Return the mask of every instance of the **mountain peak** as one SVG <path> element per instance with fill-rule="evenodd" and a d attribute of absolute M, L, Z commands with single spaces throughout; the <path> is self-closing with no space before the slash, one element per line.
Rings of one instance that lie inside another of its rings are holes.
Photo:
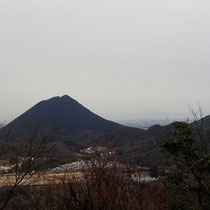
<path fill-rule="evenodd" d="M 63 103 L 73 103 L 71 102 L 76 103 L 78 103 L 76 100 L 67 95 L 62 95 L 64 96 L 56 96 L 42 101 L 36 104 L 35 106 L 39 106 L 41 104 L 45 104 L 50 103 L 47 105 L 54 103 L 58 103 L 56 104 Z"/>
<path fill-rule="evenodd" d="M 11 123 L 13 128 L 16 133 L 21 134 L 27 131 L 33 131 L 37 127 L 45 128 L 54 127 L 58 130 L 65 131 L 65 133 L 69 133 L 74 132 L 80 130 L 85 130 L 96 131 L 104 133 L 111 132 L 123 126 L 121 125 L 104 119 L 90 111 L 68 95 L 61 96 L 57 96 L 40 102 L 27 111 L 23 114 L 17 118 Z"/>
<path fill-rule="evenodd" d="M 45 101 L 53 99 L 60 99 L 58 100 L 63 99 L 71 99 L 75 100 L 68 95 L 64 95 L 62 96 L 56 96 L 46 100 L 43 101 Z"/>
<path fill-rule="evenodd" d="M 73 101 L 77 102 L 77 101 L 68 95 L 64 95 L 59 98 L 62 100 L 69 101 Z"/>
<path fill-rule="evenodd" d="M 68 95 L 65 95 L 61 96 L 61 98 L 66 99 L 73 99 Z"/>

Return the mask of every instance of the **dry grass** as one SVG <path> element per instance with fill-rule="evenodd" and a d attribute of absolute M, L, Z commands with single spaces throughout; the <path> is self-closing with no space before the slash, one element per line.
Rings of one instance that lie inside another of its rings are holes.
<path fill-rule="evenodd" d="M 81 179 L 83 175 L 82 174 L 81 172 L 75 172 L 73 173 L 65 173 L 53 174 L 35 175 L 29 175 L 25 176 L 23 180 L 20 183 L 20 185 L 44 185 L 55 184 L 59 184 L 63 182 L 65 179 L 65 181 L 72 180 L 77 180 Z M 6 174 L 8 175 L 4 175 L 0 176 L 0 187 L 9 186 L 13 186 L 15 183 L 17 179 L 16 175 L 14 174 Z"/>

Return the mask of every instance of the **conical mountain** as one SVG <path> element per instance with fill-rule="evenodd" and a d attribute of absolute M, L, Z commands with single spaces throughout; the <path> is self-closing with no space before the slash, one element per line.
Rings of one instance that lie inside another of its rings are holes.
<path fill-rule="evenodd" d="M 80 130 L 86 130 L 95 131 L 103 133 L 111 132 L 123 126 L 121 125 L 104 119 L 90 111 L 75 100 L 65 94 L 64 96 L 60 97 L 54 97 L 50 99 L 42 101 L 37 104 L 20 116 L 13 121 L 2 130 L 4 130 L 11 127 L 15 135 L 19 135 L 24 134 L 24 132 L 32 131 L 36 129 L 41 129 L 53 127 L 58 131 L 66 134 Z"/>

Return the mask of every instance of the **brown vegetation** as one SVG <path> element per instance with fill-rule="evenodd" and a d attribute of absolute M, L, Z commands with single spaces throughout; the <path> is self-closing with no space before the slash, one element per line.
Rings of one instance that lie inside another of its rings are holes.
<path fill-rule="evenodd" d="M 74 177 L 64 174 L 61 183 L 55 185 L 56 180 L 50 184 L 42 186 L 29 186 L 24 189 L 23 195 L 19 194 L 19 198 L 14 199 L 12 203 L 16 209 L 24 208 L 27 209 L 94 209 L 102 209 L 107 210 L 114 209 L 138 209 L 142 210 L 147 209 L 159 209 L 164 210 L 169 209 L 169 200 L 170 194 L 165 187 L 167 186 L 160 180 L 149 183 L 134 182 L 131 176 L 134 169 L 130 169 L 126 172 L 114 166 L 111 169 L 107 167 L 107 161 L 103 159 L 98 160 L 94 160 L 92 167 L 82 171 L 82 178 Z M 18 207 L 16 202 L 22 200 Z"/>

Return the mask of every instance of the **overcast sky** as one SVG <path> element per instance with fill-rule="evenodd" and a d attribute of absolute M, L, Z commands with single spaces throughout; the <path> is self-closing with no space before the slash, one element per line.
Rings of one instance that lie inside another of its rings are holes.
<path fill-rule="evenodd" d="M 210 0 L 204 0 L 17 0 L 0 0 L 0 120 L 5 119 L 11 120 L 16 117 L 41 100 L 65 94 L 69 95 L 94 112 L 106 118 L 114 120 L 123 120 L 134 118 L 158 117 L 163 118 L 178 115 L 184 116 L 188 114 L 188 104 L 196 109 L 198 101 L 202 106 L 205 114 L 210 114 Z"/>

